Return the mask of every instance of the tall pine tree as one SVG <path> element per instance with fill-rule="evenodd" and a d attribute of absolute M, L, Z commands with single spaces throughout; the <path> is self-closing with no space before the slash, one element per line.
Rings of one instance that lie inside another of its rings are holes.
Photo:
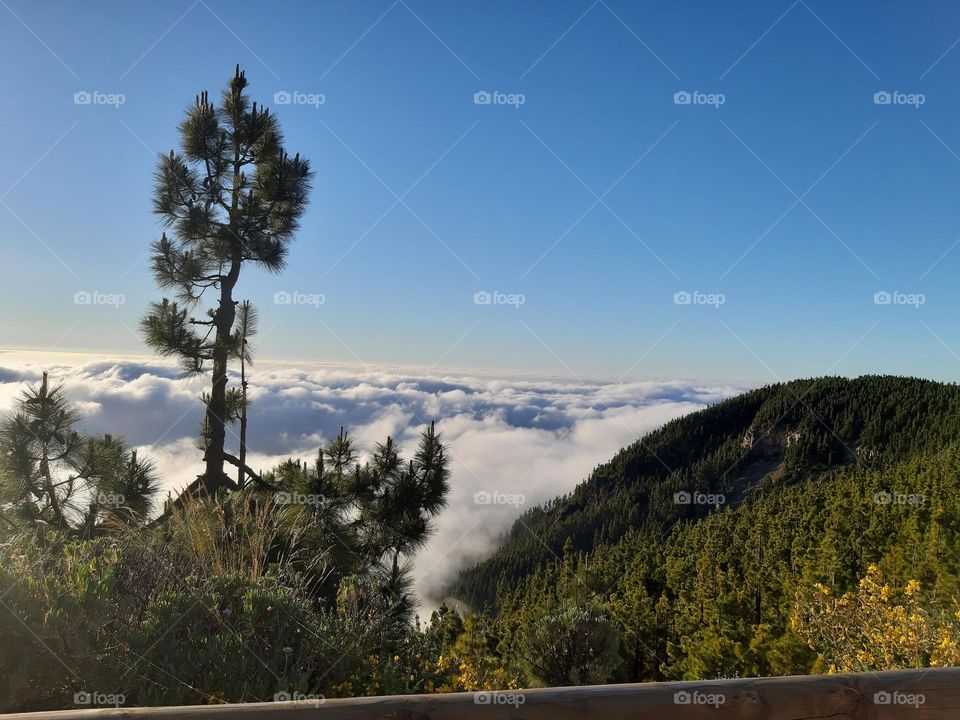
<path fill-rule="evenodd" d="M 205 471 L 201 483 L 210 494 L 235 484 L 224 471 L 224 462 L 232 457 L 225 453 L 225 423 L 228 415 L 227 388 L 228 361 L 238 357 L 234 328 L 237 301 L 233 295 L 245 262 L 274 273 L 284 269 L 287 251 L 306 207 L 312 177 L 308 161 L 285 152 L 280 127 L 268 109 L 253 103 L 245 92 L 248 82 L 238 66 L 218 105 L 209 101 L 206 91 L 197 96 L 179 127 L 181 149 L 160 157 L 155 176 L 154 209 L 166 231 L 152 246 L 152 271 L 159 287 L 175 296 L 151 304 L 141 324 L 147 344 L 162 355 L 178 357 L 185 376 L 213 371 L 204 424 Z"/>

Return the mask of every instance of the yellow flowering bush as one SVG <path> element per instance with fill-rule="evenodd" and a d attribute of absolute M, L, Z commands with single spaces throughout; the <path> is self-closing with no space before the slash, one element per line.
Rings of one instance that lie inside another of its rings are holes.
<path fill-rule="evenodd" d="M 837 596 L 830 588 L 818 583 L 812 587 L 799 590 L 791 618 L 792 627 L 818 656 L 820 669 L 831 673 L 954 665 L 960 663 L 960 610 L 952 613 L 941 612 L 924 602 L 919 581 L 912 578 L 902 589 L 887 581 L 878 565 L 870 565 L 856 590 Z"/>

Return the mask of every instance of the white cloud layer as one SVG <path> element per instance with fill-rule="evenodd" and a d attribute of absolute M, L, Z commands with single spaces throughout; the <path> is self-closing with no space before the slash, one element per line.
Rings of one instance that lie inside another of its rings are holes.
<path fill-rule="evenodd" d="M 436 521 L 436 535 L 416 559 L 415 577 L 424 608 L 458 569 L 487 555 L 522 510 L 571 489 L 596 466 L 642 435 L 669 420 L 743 391 L 744 387 L 679 381 L 571 382 L 560 379 L 494 376 L 488 373 L 333 365 L 298 365 L 259 362 L 252 372 L 248 464 L 264 471 L 286 457 L 310 457 L 343 426 L 367 449 L 391 434 L 409 453 L 427 423 L 435 419 L 451 451 L 453 476 L 448 506 Z M 203 412 L 197 398 L 208 379 L 183 380 L 171 364 L 143 358 L 94 359 L 64 355 L 0 354 L 0 411 L 9 412 L 25 381 L 37 381 L 45 368 L 54 382 L 64 382 L 69 396 L 84 412 L 83 430 L 121 434 L 156 461 L 165 488 L 175 491 L 194 479 L 202 468 L 194 441 Z M 523 503 L 501 504 L 506 494 Z M 227 436 L 235 447 L 238 438 Z"/>

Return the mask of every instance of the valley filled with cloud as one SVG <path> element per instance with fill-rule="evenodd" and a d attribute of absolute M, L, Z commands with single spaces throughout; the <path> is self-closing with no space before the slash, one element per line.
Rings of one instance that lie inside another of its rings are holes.
<path fill-rule="evenodd" d="M 366 451 L 391 435 L 409 456 L 425 426 L 435 420 L 451 452 L 452 483 L 448 506 L 436 520 L 436 534 L 416 558 L 414 575 L 424 609 L 430 610 L 442 585 L 460 568 L 489 554 L 499 537 L 526 508 L 572 489 L 592 468 L 662 423 L 743 391 L 745 386 L 678 381 L 576 380 L 499 374 L 476 371 L 331 364 L 261 362 L 251 371 L 248 464 L 262 472 L 291 456 L 308 459 L 344 426 Z M 175 494 L 202 471 L 196 440 L 203 412 L 199 399 L 210 378 L 181 378 L 175 364 L 143 357 L 98 358 L 62 353 L 9 352 L 0 354 L 0 412 L 9 413 L 26 382 L 37 382 L 46 369 L 53 384 L 64 383 L 68 396 L 84 415 L 81 426 L 85 432 L 120 434 L 156 462 L 164 491 Z M 228 447 L 238 447 L 235 427 L 228 431 Z"/>

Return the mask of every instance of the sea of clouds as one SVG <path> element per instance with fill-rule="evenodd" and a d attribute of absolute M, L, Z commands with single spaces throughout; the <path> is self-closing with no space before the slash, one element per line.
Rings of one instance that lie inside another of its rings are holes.
<path fill-rule="evenodd" d="M 301 363 L 259 362 L 251 373 L 248 463 L 256 470 L 266 470 L 287 457 L 313 458 L 320 447 L 345 426 L 366 450 L 391 435 L 409 454 L 425 426 L 434 419 L 452 454 L 452 484 L 448 506 L 436 520 L 436 533 L 415 561 L 416 587 L 426 612 L 457 570 L 488 555 L 516 517 L 528 507 L 572 489 L 596 465 L 609 459 L 615 452 L 665 422 L 743 391 L 744 386 L 676 381 L 570 381 L 560 378 L 501 375 L 485 372 Z M 83 413 L 82 429 L 88 433 L 118 433 L 155 460 L 165 489 L 176 493 L 202 470 L 195 442 L 203 411 L 198 399 L 209 378 L 181 379 L 174 364 L 143 358 L 94 358 L 61 354 L 0 353 L 0 412 L 9 413 L 26 382 L 37 381 L 47 369 L 52 382 L 65 384 L 69 396 Z M 237 437 L 228 433 L 228 444 L 237 447 Z"/>

